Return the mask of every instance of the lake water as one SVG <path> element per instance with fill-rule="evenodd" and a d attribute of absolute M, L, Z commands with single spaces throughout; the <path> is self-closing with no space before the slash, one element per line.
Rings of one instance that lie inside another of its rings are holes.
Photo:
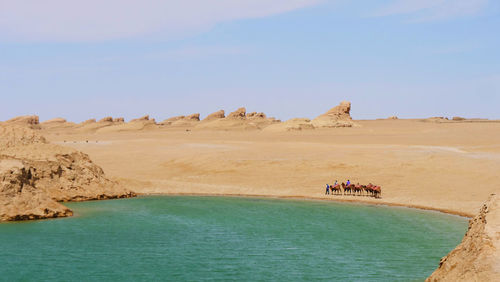
<path fill-rule="evenodd" d="M 175 281 L 226 280 L 307 281 L 311 280 L 386 281 L 422 281 L 437 267 L 439 260 L 459 243 L 467 228 L 467 220 L 461 217 L 413 209 L 328 202 L 221 197 L 179 197 L 161 196 L 107 201 L 72 203 L 67 205 L 75 211 L 75 217 L 51 220 L 0 224 L 0 280 L 11 281 L 49 280 L 66 281 L 141 281 L 164 280 Z"/>

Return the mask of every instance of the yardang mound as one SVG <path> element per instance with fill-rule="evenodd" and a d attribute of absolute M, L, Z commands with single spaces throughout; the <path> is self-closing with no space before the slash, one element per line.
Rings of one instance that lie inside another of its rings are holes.
<path fill-rule="evenodd" d="M 45 139 L 33 130 L 27 127 L 4 125 L 0 127 L 1 138 L 0 143 L 0 221 L 34 219 L 58 217 L 72 215 L 71 211 L 56 201 L 76 201 L 100 199 L 130 197 L 136 194 L 120 187 L 117 183 L 106 178 L 102 169 L 91 161 L 87 155 L 73 149 L 48 143 Z"/>

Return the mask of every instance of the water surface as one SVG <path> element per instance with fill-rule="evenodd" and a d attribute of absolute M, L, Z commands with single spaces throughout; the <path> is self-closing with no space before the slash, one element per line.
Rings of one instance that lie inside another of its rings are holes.
<path fill-rule="evenodd" d="M 76 203 L 69 204 L 77 216 L 70 218 L 30 222 L 0 224 L 0 280 L 10 281 L 23 280 L 93 281 L 210 280 L 278 280 L 282 281 L 321 280 L 419 281 L 424 279 L 437 267 L 439 260 L 459 243 L 467 227 L 466 219 L 434 212 L 403 208 L 326 202 L 220 197 L 171 197 L 163 196 L 119 200 Z"/>

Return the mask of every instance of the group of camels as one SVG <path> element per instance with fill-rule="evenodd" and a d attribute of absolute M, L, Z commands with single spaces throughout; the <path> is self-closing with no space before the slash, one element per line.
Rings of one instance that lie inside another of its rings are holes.
<path fill-rule="evenodd" d="M 368 185 L 352 184 L 347 185 L 344 183 L 340 183 L 342 184 L 330 185 L 327 184 L 327 190 L 326 194 L 328 194 L 328 187 L 330 190 L 332 195 L 345 195 L 366 196 L 380 198 L 381 196 L 381 187 L 370 183 Z"/>

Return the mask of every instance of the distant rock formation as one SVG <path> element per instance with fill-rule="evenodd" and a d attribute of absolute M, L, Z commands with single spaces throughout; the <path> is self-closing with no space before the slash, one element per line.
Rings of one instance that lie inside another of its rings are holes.
<path fill-rule="evenodd" d="M 108 133 L 112 132 L 131 131 L 135 131 L 156 128 L 156 121 L 148 115 L 146 115 L 139 118 L 133 119 L 127 123 L 124 122 L 124 118 L 118 118 L 112 119 L 112 123 L 101 127 L 96 130 L 96 133 Z"/>
<path fill-rule="evenodd" d="M 230 113 L 226 118 L 226 119 L 230 120 L 241 119 L 245 119 L 246 117 L 246 110 L 243 106 L 235 111 Z"/>
<path fill-rule="evenodd" d="M 221 110 L 210 115 L 195 127 L 197 129 L 227 130 L 255 130 L 262 129 L 266 127 L 271 124 L 276 123 L 280 121 L 273 118 L 269 118 L 263 113 L 252 112 L 247 114 L 245 109 L 246 108 L 242 107 L 224 117 L 225 113 L 223 110 Z"/>
<path fill-rule="evenodd" d="M 396 116 L 391 116 L 387 118 L 390 120 L 396 120 L 399 118 Z"/>
<path fill-rule="evenodd" d="M 45 130 L 65 130 L 69 128 L 75 127 L 77 126 L 76 124 L 72 122 L 68 122 L 66 119 L 62 118 L 54 118 L 40 123 L 41 128 Z"/>
<path fill-rule="evenodd" d="M 462 121 L 467 120 L 465 118 L 456 116 L 451 119 L 454 121 Z"/>
<path fill-rule="evenodd" d="M 54 119 L 47 120 L 41 123 L 42 124 L 51 124 L 66 123 L 67 121 L 66 119 L 62 118 L 52 118 Z"/>
<path fill-rule="evenodd" d="M 203 118 L 204 123 L 206 121 L 210 121 L 225 118 L 225 112 L 224 110 L 220 110 L 218 111 L 213 113 L 209 115 L 204 119 Z"/>
<path fill-rule="evenodd" d="M 109 116 L 110 117 L 105 117 L 98 121 L 101 123 L 106 122 L 113 122 L 113 118 Z"/>
<path fill-rule="evenodd" d="M 304 118 L 293 118 L 282 123 L 278 123 L 270 125 L 269 126 L 264 128 L 264 131 L 277 132 L 292 131 L 311 130 L 315 128 L 312 124 L 310 119 Z"/>
<path fill-rule="evenodd" d="M 255 112 L 250 112 L 252 113 L 248 113 L 247 112 L 246 117 L 251 119 L 253 118 L 258 119 L 266 119 L 267 117 L 264 113 L 260 112 L 259 113 Z"/>
<path fill-rule="evenodd" d="M 82 125 L 83 125 L 95 123 L 97 122 L 96 119 L 89 119 L 81 123 L 79 124 Z"/>
<path fill-rule="evenodd" d="M 425 119 L 424 119 L 420 121 L 427 122 L 434 122 L 436 123 L 447 122 L 450 120 L 446 117 L 432 117 Z"/>
<path fill-rule="evenodd" d="M 478 215 L 469 221 L 469 228 L 462 241 L 459 245 L 446 256 L 441 259 L 439 266 L 426 281 L 500 281 L 500 196 L 492 194 L 482 207 Z"/>
<path fill-rule="evenodd" d="M 27 126 L 33 129 L 38 129 L 40 128 L 39 117 L 35 115 L 30 115 L 32 116 L 21 116 L 13 118 L 9 120 L 5 121 L 6 124 L 23 126 Z"/>
<path fill-rule="evenodd" d="M 166 119 L 159 124 L 163 125 L 171 125 L 173 122 L 184 119 L 186 117 L 183 115 L 179 116 L 177 116 L 171 117 Z"/>
<path fill-rule="evenodd" d="M 327 113 L 323 114 L 312 120 L 313 126 L 318 128 L 333 127 L 352 127 L 354 124 L 350 115 L 351 103 L 347 101 L 343 101 L 337 106 L 331 109 Z"/>
<path fill-rule="evenodd" d="M 192 114 L 188 116 L 187 116 L 184 118 L 185 120 L 200 121 L 200 115 L 199 113 L 195 113 L 193 114 Z"/>
<path fill-rule="evenodd" d="M 75 201 L 99 199 L 129 197 L 136 195 L 120 187 L 114 182 L 106 178 L 102 169 L 91 161 L 87 155 L 70 148 L 47 143 L 45 139 L 29 127 L 7 126 L 1 125 L 0 130 L 2 138 L 0 149 L 0 220 L 22 220 L 68 216 L 72 214 L 71 210 L 56 202 L 59 201 Z"/>
<path fill-rule="evenodd" d="M 150 119 L 149 115 L 146 115 L 139 118 L 135 119 L 133 119 L 129 122 L 139 122 L 150 121 Z"/>
<path fill-rule="evenodd" d="M 191 127 L 197 124 L 200 120 L 200 115 L 199 113 L 195 113 L 187 116 L 177 116 L 169 118 L 160 123 L 160 124 L 165 126 L 180 127 Z"/>

